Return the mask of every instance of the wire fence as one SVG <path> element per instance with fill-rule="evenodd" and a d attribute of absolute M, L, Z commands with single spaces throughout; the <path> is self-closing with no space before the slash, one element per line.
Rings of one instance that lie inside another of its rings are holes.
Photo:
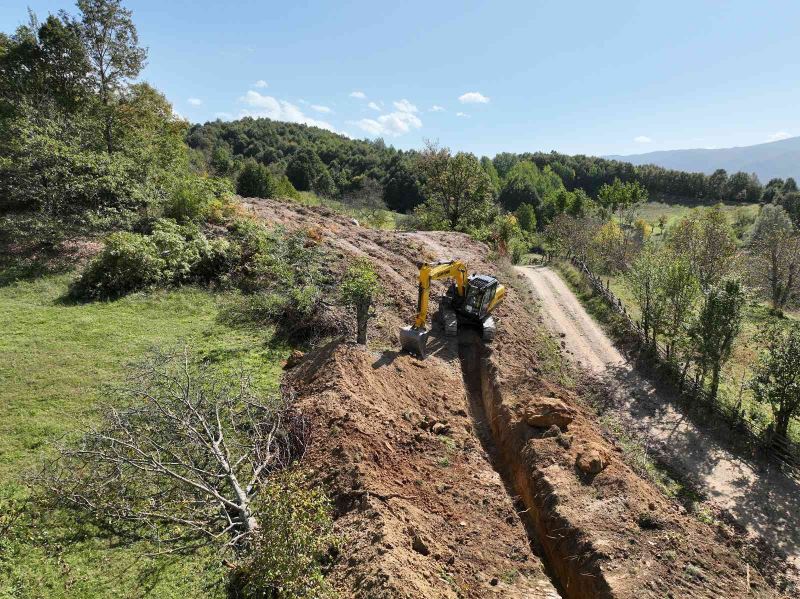
<path fill-rule="evenodd" d="M 688 369 L 671 354 L 666 346 L 659 342 L 653 343 L 645 333 L 640 323 L 632 318 L 623 302 L 611 291 L 608 283 L 604 284 L 601 278 L 592 273 L 585 263 L 573 256 L 572 263 L 582 274 L 596 294 L 600 295 L 613 310 L 620 315 L 627 333 L 634 337 L 640 346 L 649 348 L 660 369 L 668 374 L 680 391 L 682 399 L 694 405 L 699 405 L 716 414 L 738 436 L 738 440 L 743 443 L 754 453 L 763 454 L 776 463 L 789 475 L 800 478 L 800 446 L 787 438 L 774 432 L 771 428 L 751 418 L 741 406 L 723 402 L 711 396 L 702 385 L 689 375 Z"/>

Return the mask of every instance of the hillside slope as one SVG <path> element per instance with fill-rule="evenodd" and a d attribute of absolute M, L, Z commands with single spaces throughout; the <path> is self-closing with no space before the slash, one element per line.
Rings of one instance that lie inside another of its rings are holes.
<path fill-rule="evenodd" d="M 629 468 L 618 445 L 603 435 L 595 417 L 574 393 L 559 384 L 560 363 L 535 314 L 525 280 L 491 261 L 486 246 L 456 233 L 398 233 L 365 229 L 328 211 L 253 199 L 249 206 L 262 218 L 307 232 L 327 249 L 332 270 L 337 271 L 354 256 L 370 256 L 385 285 L 368 349 L 337 340 L 305 356 L 288 374 L 285 387 L 294 391 L 298 406 L 313 419 L 312 445 L 306 458 L 336 504 L 337 529 L 347 540 L 328 576 L 344 597 L 548 597 L 587 598 L 776 596 L 763 579 L 718 530 L 693 518 Z M 465 259 L 472 270 L 497 274 L 512 289 L 498 311 L 499 335 L 489 348 L 478 342 L 473 331 L 463 330 L 458 338 L 444 337 L 438 324 L 433 327 L 429 358 L 422 362 L 397 351 L 397 326 L 411 319 L 416 299 L 416 261 L 455 256 Z"/>
<path fill-rule="evenodd" d="M 727 170 L 729 174 L 738 171 L 757 174 L 761 181 L 765 183 L 772 178 L 800 177 L 800 136 L 787 139 L 749 146 L 714 149 L 695 149 L 660 151 L 631 155 L 612 155 L 604 158 L 629 162 L 635 165 L 654 164 L 662 167 L 689 172 L 702 172 L 708 175 L 721 168 Z"/>

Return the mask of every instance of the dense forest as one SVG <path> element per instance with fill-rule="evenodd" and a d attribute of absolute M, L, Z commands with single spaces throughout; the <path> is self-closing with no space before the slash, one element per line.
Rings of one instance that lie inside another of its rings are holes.
<path fill-rule="evenodd" d="M 315 191 L 346 198 L 361 188 L 368 179 L 380 186 L 375 188 L 388 209 L 407 212 L 423 202 L 421 173 L 416 163 L 417 151 L 401 151 L 385 144 L 383 140 L 355 140 L 310 126 L 247 117 L 233 122 L 217 121 L 191 127 L 187 139 L 189 146 L 200 153 L 211 172 L 218 176 L 234 176 L 245 160 L 252 159 L 268 167 L 275 175 L 286 174 L 297 189 Z M 740 172 L 729 174 L 721 169 L 710 175 L 665 169 L 654 165 L 635 166 L 629 163 L 582 155 L 571 156 L 553 152 L 520 153 L 501 153 L 492 158 L 482 157 L 481 162 L 493 180 L 496 197 L 510 197 L 514 194 L 502 193 L 510 180 L 509 176 L 516 165 L 523 162 L 533 163 L 541 172 L 547 167 L 560 178 L 565 190 L 572 192 L 580 188 L 590 196 L 595 197 L 602 186 L 618 179 L 624 183 L 638 183 L 654 198 L 674 199 L 684 202 L 709 205 L 722 201 L 732 203 L 772 202 L 777 197 L 798 192 L 794 180 L 773 179 L 764 187 L 754 175 Z M 291 165 L 302 150 L 307 162 L 310 151 L 325 166 L 323 180 L 315 189 L 300 177 L 291 175 Z M 524 201 L 537 207 L 545 199 L 531 195 Z M 516 209 L 513 202 L 503 206 L 508 209 Z M 787 199 L 793 205 L 797 203 L 797 197 Z"/>

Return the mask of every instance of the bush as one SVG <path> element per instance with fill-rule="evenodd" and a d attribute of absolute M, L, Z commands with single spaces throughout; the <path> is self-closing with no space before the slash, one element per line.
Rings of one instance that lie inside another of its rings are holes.
<path fill-rule="evenodd" d="M 270 198 L 275 196 L 275 185 L 272 177 L 268 169 L 263 165 L 253 160 L 248 160 L 245 164 L 237 179 L 237 192 L 240 196 L 247 197 Z"/>
<path fill-rule="evenodd" d="M 254 506 L 254 511 L 258 513 L 261 529 L 231 579 L 231 595 L 247 599 L 264 599 L 276 597 L 294 599 L 332 597 L 333 593 L 323 576 L 320 565 L 327 553 L 339 543 L 333 532 L 331 503 L 321 490 L 309 489 L 302 474 L 294 471 L 282 474 L 263 490 Z"/>
<path fill-rule="evenodd" d="M 208 220 L 212 222 L 221 223 L 229 211 L 230 195 L 233 191 L 230 182 L 224 179 L 214 179 L 190 175 L 178 179 L 173 185 L 164 203 L 163 210 L 165 216 L 182 223 L 189 222 L 196 222 Z"/>
<path fill-rule="evenodd" d="M 104 249 L 87 267 L 71 288 L 70 295 L 77 299 L 106 299 L 119 297 L 127 293 L 158 284 L 178 284 L 194 281 L 208 282 L 221 279 L 230 268 L 234 253 L 229 242 L 223 239 L 209 241 L 195 225 L 180 225 L 173 220 L 161 219 L 154 224 L 151 236 L 124 232 L 111 234 L 105 241 Z"/>
<path fill-rule="evenodd" d="M 295 200 L 301 200 L 301 195 L 294 187 L 286 175 L 281 175 L 274 178 L 274 197 L 279 198 L 287 198 Z"/>
<path fill-rule="evenodd" d="M 104 249 L 87 267 L 81 275 L 72 285 L 70 293 L 73 297 L 83 299 L 105 299 L 119 297 L 129 292 L 162 282 L 164 278 L 163 274 L 166 269 L 166 261 L 160 257 L 157 246 L 150 237 L 134 233 L 118 232 L 110 235 L 105 241 Z"/>

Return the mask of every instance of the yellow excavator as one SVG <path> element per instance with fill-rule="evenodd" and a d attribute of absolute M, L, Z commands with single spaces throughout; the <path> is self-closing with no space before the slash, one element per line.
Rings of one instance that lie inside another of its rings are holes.
<path fill-rule="evenodd" d="M 419 264 L 419 281 L 417 315 L 413 325 L 401 328 L 400 333 L 401 346 L 406 351 L 424 359 L 429 331 L 426 326 L 430 294 L 431 281 L 446 279 L 453 280 L 447 292 L 440 300 L 440 312 L 446 335 L 452 336 L 457 334 L 459 320 L 480 325 L 482 329 L 482 336 L 485 341 L 492 341 L 497 328 L 494 319 L 490 314 L 505 296 L 505 287 L 494 277 L 487 275 L 467 275 L 467 266 L 460 260 L 450 260 Z"/>

